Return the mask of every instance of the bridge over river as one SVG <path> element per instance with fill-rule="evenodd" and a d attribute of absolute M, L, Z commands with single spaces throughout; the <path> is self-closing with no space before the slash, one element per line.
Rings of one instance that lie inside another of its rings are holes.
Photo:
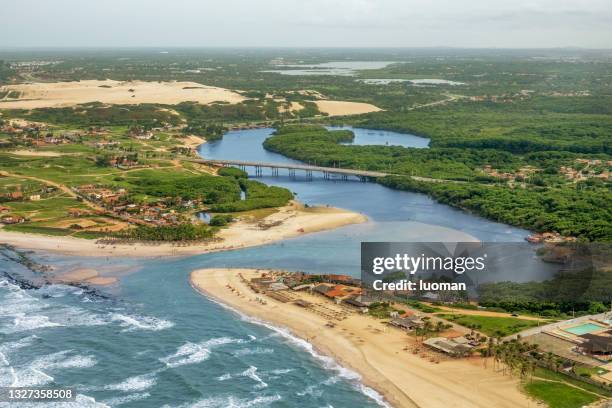
<path fill-rule="evenodd" d="M 235 166 L 243 169 L 247 167 L 254 167 L 256 176 L 263 176 L 263 169 L 267 168 L 271 169 L 271 175 L 278 175 L 279 169 L 287 169 L 290 176 L 294 176 L 296 170 L 304 171 L 307 177 L 312 177 L 312 172 L 318 172 L 323 174 L 324 178 L 331 178 L 332 175 L 339 175 L 343 178 L 348 178 L 348 176 L 354 176 L 359 178 L 363 181 L 386 176 L 391 174 L 382 172 L 331 167 L 326 167 L 303 164 L 281 163 L 270 163 L 249 161 L 231 160 L 220 160 L 201 159 L 197 160 L 188 160 L 197 163 L 215 166 Z"/>

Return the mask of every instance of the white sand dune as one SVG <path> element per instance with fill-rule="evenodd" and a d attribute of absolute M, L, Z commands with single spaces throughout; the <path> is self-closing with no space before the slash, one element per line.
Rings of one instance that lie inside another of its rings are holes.
<path fill-rule="evenodd" d="M 10 90 L 20 92 L 19 99 L 8 99 L 0 100 L 0 109 L 27 109 L 51 107 L 63 107 L 92 102 L 100 102 L 110 104 L 136 104 L 145 103 L 176 104 L 181 102 L 190 101 L 207 104 L 217 101 L 222 101 L 230 103 L 238 103 L 246 99 L 242 95 L 227 89 L 207 86 L 193 82 L 181 82 L 171 81 L 167 82 L 129 81 L 122 82 L 111 80 L 83 80 L 85 81 L 42 83 L 34 83 L 4 86 L 0 89 L 4 91 Z"/>
<path fill-rule="evenodd" d="M 383 110 L 371 104 L 359 102 L 338 101 L 326 100 L 318 100 L 314 101 L 320 111 L 331 116 L 355 115 L 380 111 Z"/>

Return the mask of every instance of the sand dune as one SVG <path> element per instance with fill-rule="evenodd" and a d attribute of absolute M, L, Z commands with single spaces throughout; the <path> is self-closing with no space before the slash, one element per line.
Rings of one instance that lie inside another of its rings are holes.
<path fill-rule="evenodd" d="M 47 157 L 58 157 L 64 155 L 64 153 L 51 151 L 47 151 L 21 150 L 14 150 L 16 151 L 11 151 L 8 153 L 20 156 L 26 156 Z"/>
<path fill-rule="evenodd" d="M 354 115 L 367 113 L 381 111 L 381 109 L 371 104 L 359 102 L 338 101 L 324 100 L 318 100 L 313 102 L 315 103 L 321 112 L 327 113 L 329 116 L 333 116 Z"/>
<path fill-rule="evenodd" d="M 207 104 L 217 101 L 222 101 L 232 103 L 238 103 L 246 99 L 238 93 L 222 88 L 206 86 L 195 82 L 161 82 L 129 81 L 123 82 L 111 80 L 86 80 L 71 82 L 37 83 L 11 85 L 0 88 L 2 90 L 12 90 L 20 93 L 19 99 L 8 99 L 0 100 L 0 109 L 25 109 L 72 106 L 94 101 L 111 104 L 135 104 L 146 103 L 175 104 L 187 101 L 192 101 Z"/>

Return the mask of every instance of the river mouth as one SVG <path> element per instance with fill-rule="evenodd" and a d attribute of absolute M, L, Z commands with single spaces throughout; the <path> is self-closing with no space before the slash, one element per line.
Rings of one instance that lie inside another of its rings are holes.
<path fill-rule="evenodd" d="M 196 404 L 211 406 L 274 404 L 312 408 L 329 405 L 342 406 L 376 407 L 381 403 L 365 394 L 362 383 L 336 364 L 323 362 L 316 356 L 304 352 L 304 342 L 278 333 L 225 309 L 195 292 L 187 280 L 189 272 L 196 269 L 226 267 L 265 268 L 318 273 L 359 274 L 360 247 L 361 241 L 422 241 L 475 239 L 499 242 L 522 241 L 526 231 L 476 217 L 437 203 L 424 195 L 391 190 L 378 184 L 296 176 L 265 174 L 257 179 L 267 184 L 283 186 L 295 192 L 299 201 L 314 205 L 330 205 L 360 212 L 368 216 L 368 222 L 252 248 L 180 258 L 143 259 L 71 257 L 47 253 L 29 254 L 38 262 L 68 270 L 85 266 L 99 270 L 116 267 L 138 270 L 121 277 L 115 291 L 105 298 L 94 298 L 81 289 L 53 284 L 40 289 L 21 288 L 0 276 L 0 385 L 49 386 L 54 384 L 76 387 L 81 395 L 78 403 L 83 407 L 118 406 L 135 407 L 190 406 Z M 261 144 L 273 129 L 254 129 L 227 133 L 222 141 L 203 144 L 199 149 L 203 157 L 274 162 L 298 162 L 264 150 Z M 23 266 L 2 257 L 2 268 L 12 274 L 24 274 Z"/>

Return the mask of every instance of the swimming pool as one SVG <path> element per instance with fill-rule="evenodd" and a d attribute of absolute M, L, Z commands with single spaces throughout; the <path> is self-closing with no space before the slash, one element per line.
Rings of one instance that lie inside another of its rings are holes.
<path fill-rule="evenodd" d="M 581 335 L 585 334 L 590 333 L 604 329 L 604 327 L 603 326 L 591 323 L 586 323 L 579 325 L 562 329 L 573 334 L 577 335 Z"/>

